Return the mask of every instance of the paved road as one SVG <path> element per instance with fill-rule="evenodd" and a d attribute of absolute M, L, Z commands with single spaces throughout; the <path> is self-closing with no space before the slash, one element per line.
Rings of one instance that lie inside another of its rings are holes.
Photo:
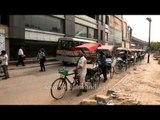
<path fill-rule="evenodd" d="M 49 87 L 55 78 L 59 77 L 59 75 L 57 73 L 57 68 L 61 67 L 63 67 L 58 64 L 53 65 L 47 66 L 46 71 L 47 72 L 39 72 L 39 67 L 37 67 L 22 69 L 11 70 L 9 71 L 10 75 L 10 79 L 4 80 L 0 80 L 0 104 L 49 104 L 54 101 L 50 95 L 48 87 Z M 70 67 L 69 69 L 71 69 Z"/>
<path fill-rule="evenodd" d="M 0 80 L 0 104 L 7 105 L 11 104 L 26 105 L 62 105 L 60 104 L 67 105 L 75 105 L 79 103 L 82 99 L 86 98 L 90 98 L 94 97 L 95 94 L 101 94 L 105 95 L 108 88 L 112 87 L 115 84 L 123 77 L 127 74 L 127 72 L 114 76 L 114 78 L 113 79 L 109 79 L 106 83 L 101 83 L 99 88 L 95 90 L 90 90 L 86 93 L 79 97 L 76 97 L 77 92 L 76 90 L 67 92 L 63 99 L 59 100 L 56 100 L 51 97 L 50 92 L 50 87 L 52 83 L 55 79 L 59 77 L 58 71 L 57 73 L 58 68 L 63 67 L 61 64 L 55 64 L 53 65 L 48 65 L 46 68 L 46 72 L 39 72 L 39 67 L 30 67 L 23 69 L 17 69 L 9 70 L 10 75 L 10 79 L 4 80 Z M 67 66 L 66 68 L 72 71 L 75 66 Z M 68 77 L 72 79 L 73 76 Z"/>

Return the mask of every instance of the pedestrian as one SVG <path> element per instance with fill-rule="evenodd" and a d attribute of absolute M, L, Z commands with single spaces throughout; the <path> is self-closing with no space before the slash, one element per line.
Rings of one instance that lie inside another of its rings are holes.
<path fill-rule="evenodd" d="M 78 71 L 80 83 L 80 89 L 77 95 L 77 96 L 81 96 L 82 94 L 82 92 L 87 92 L 85 79 L 87 72 L 87 61 L 84 55 L 85 53 L 82 48 L 81 51 L 79 54 L 80 55 L 82 55 L 79 60 L 77 66 L 73 71 Z"/>
<path fill-rule="evenodd" d="M 100 68 L 101 68 L 104 79 L 103 82 L 106 82 L 107 78 L 107 67 L 106 54 L 105 56 L 104 52 L 101 51 L 100 54 L 100 58 L 99 56 L 100 62 Z"/>
<path fill-rule="evenodd" d="M 23 46 L 21 46 L 18 51 L 18 61 L 16 65 L 17 67 L 21 62 L 22 66 L 25 66 L 24 61 L 25 55 L 23 50 Z"/>
<path fill-rule="evenodd" d="M 43 72 L 44 71 L 45 73 L 45 64 L 44 64 L 46 60 L 46 58 L 45 53 L 43 49 L 41 49 L 38 51 L 37 58 L 38 59 L 40 66 L 40 70 L 38 71 Z"/>
<path fill-rule="evenodd" d="M 134 57 L 134 63 L 138 62 L 137 61 L 137 52 L 135 50 Z"/>
<path fill-rule="evenodd" d="M 2 50 L 1 53 L 1 57 L 0 57 L 2 61 L 2 64 L 1 64 L 4 74 L 4 78 L 1 79 L 8 79 L 9 78 L 8 67 L 8 56 L 5 50 Z"/>
<path fill-rule="evenodd" d="M 45 54 L 45 50 L 43 46 L 40 48 Z"/>

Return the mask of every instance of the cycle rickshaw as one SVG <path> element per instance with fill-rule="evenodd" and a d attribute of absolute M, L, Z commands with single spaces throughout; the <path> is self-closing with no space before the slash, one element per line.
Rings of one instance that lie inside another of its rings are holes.
<path fill-rule="evenodd" d="M 97 48 L 97 52 L 98 52 L 102 51 L 103 52 L 107 55 L 110 55 L 107 57 L 106 55 L 107 66 L 108 74 L 110 74 L 110 78 L 112 78 L 114 74 L 114 70 L 115 62 L 116 62 L 113 55 L 114 46 L 112 45 L 102 45 L 102 46 Z"/>
<path fill-rule="evenodd" d="M 115 73 L 118 74 L 125 70 L 126 72 L 128 65 L 128 60 L 127 62 L 128 54 L 128 50 L 129 49 L 120 47 L 116 49 L 116 63 L 114 69 L 115 67 Z"/>
<path fill-rule="evenodd" d="M 52 97 L 58 100 L 59 99 L 64 98 L 62 97 L 66 94 L 64 93 L 68 90 L 69 86 L 71 91 L 73 87 L 78 86 L 79 86 L 79 76 L 77 72 L 77 71 L 73 73 L 68 73 L 70 72 L 66 69 L 59 69 L 59 71 L 60 77 L 54 81 L 53 82 L 51 86 L 50 91 Z M 100 82 L 100 74 L 99 70 L 100 71 L 98 67 L 95 67 L 91 68 L 87 68 L 86 82 L 90 82 L 92 86 L 94 89 L 98 87 Z M 74 49 L 77 50 L 78 53 L 80 49 L 84 49 L 90 52 L 96 51 L 97 48 L 101 46 L 101 44 L 97 43 L 85 43 L 87 44 L 83 44 L 75 47 Z M 74 74 L 73 81 L 70 81 L 67 77 L 67 76 L 72 75 Z M 95 55 L 96 57 L 96 52 Z M 95 59 L 94 57 L 93 59 Z M 58 93 L 60 94 L 57 94 Z"/>

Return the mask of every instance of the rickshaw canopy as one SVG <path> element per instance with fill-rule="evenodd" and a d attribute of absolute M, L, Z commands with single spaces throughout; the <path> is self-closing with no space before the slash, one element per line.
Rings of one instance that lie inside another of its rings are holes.
<path fill-rule="evenodd" d="M 111 53 L 113 51 L 114 47 L 113 45 L 103 45 L 100 47 L 98 47 L 98 50 L 109 50 Z"/>
<path fill-rule="evenodd" d="M 127 50 L 125 51 L 129 50 L 126 48 L 118 47 L 117 50 Z"/>
<path fill-rule="evenodd" d="M 131 52 L 132 51 L 137 51 L 137 49 L 127 49 Z"/>
<path fill-rule="evenodd" d="M 99 43 L 86 43 L 78 46 L 74 46 L 76 47 L 73 49 L 78 50 L 79 50 L 83 48 L 89 51 L 89 52 L 93 52 L 94 51 L 99 47 L 102 45 Z"/>

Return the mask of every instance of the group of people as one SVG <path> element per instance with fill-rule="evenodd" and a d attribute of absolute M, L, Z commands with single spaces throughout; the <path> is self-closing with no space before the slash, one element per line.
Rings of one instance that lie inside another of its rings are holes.
<path fill-rule="evenodd" d="M 1 52 L 0 59 L 1 67 L 2 71 L 0 72 L 4 73 L 4 78 L 1 79 L 7 79 L 9 78 L 8 67 L 8 56 L 5 50 L 2 50 Z M 40 70 L 38 71 L 42 72 L 45 72 L 45 64 L 44 64 L 46 60 L 46 57 L 44 48 L 40 48 L 37 54 L 37 61 L 38 59 L 40 66 Z M 24 65 L 25 67 L 24 60 L 26 56 L 24 52 L 23 46 L 21 46 L 18 51 L 18 62 L 16 64 L 17 68 L 21 63 L 23 67 Z"/>
<path fill-rule="evenodd" d="M 9 78 L 8 67 L 8 56 L 5 50 L 2 50 L 1 52 L 0 59 L 1 63 L 2 73 L 4 73 L 4 77 L 1 79 L 8 79 Z M 22 47 L 21 47 L 18 52 L 18 61 L 16 65 L 17 67 L 21 62 L 23 66 L 25 66 L 23 60 L 24 53 L 22 49 Z"/>
<path fill-rule="evenodd" d="M 37 59 L 39 62 L 40 66 L 40 70 L 38 71 L 43 72 L 44 71 L 45 73 L 45 65 L 44 64 L 46 60 L 46 57 L 44 48 L 40 48 L 37 54 Z M 22 66 L 25 66 L 24 61 L 25 57 L 26 57 L 24 53 L 23 46 L 21 47 L 20 48 L 18 52 L 18 61 L 16 65 L 17 67 L 21 62 Z"/>
<path fill-rule="evenodd" d="M 80 89 L 77 95 L 77 96 L 81 96 L 83 92 L 87 92 L 87 88 L 86 90 L 87 86 L 85 80 L 85 79 L 87 72 L 87 59 L 85 57 L 85 53 L 83 49 L 81 49 L 80 56 L 81 56 L 79 60 L 78 59 L 77 67 L 72 71 L 78 71 L 80 79 L 79 78 L 80 82 Z M 106 82 L 107 78 L 108 66 L 108 62 L 107 64 L 106 58 L 110 58 L 112 57 L 109 53 L 108 55 L 106 51 L 106 53 L 102 51 L 98 53 L 99 55 L 98 59 L 100 63 L 100 68 L 102 69 L 102 73 L 104 78 L 103 82 Z"/>
<path fill-rule="evenodd" d="M 80 78 L 80 89 L 77 95 L 77 96 L 81 96 L 83 92 L 84 92 L 88 91 L 86 89 L 86 84 L 85 79 L 87 72 L 87 59 L 85 57 L 85 53 L 82 48 L 80 53 L 82 57 L 81 56 L 79 60 L 78 61 L 77 67 L 72 71 L 78 71 Z M 103 76 L 103 82 L 107 82 L 105 81 L 109 78 L 107 78 L 107 73 L 108 75 L 109 71 L 111 68 L 112 61 L 113 57 L 109 52 L 105 51 L 100 51 L 96 54 L 98 55 L 97 60 L 100 63 L 99 66 L 101 68 Z M 123 59 L 121 60 L 127 61 L 127 59 L 134 60 L 132 61 L 137 62 L 138 59 L 143 58 L 144 58 L 145 54 L 144 52 L 139 52 L 141 51 L 136 52 L 130 51 L 129 52 L 125 51 L 119 51 L 117 55 L 114 55 L 114 57 L 120 57 Z M 109 61 L 106 60 L 109 59 Z"/>

